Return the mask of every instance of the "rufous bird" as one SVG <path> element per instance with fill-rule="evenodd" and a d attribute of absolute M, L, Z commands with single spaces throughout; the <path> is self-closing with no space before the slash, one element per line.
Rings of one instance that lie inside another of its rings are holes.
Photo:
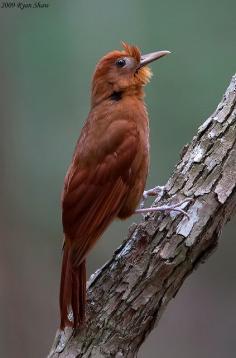
<path fill-rule="evenodd" d="M 60 294 L 60 309 L 61 319 L 60 326 L 62 330 L 67 326 L 77 327 L 85 322 L 86 290 L 86 259 L 89 252 L 111 222 L 116 218 L 125 219 L 137 212 L 152 211 L 153 208 L 136 210 L 143 196 L 149 166 L 149 121 L 144 99 L 144 86 L 150 81 L 151 71 L 148 64 L 168 54 L 170 51 L 160 51 L 142 55 L 137 47 L 122 43 L 124 50 L 111 52 L 104 56 L 98 63 L 92 80 L 91 103 L 91 108 L 77 143 L 72 162 L 67 173 L 62 198 L 62 218 L 65 237 L 61 277 Z M 67 316 L 72 308 L 73 322 Z M 153 191 L 149 191 L 150 196 Z"/>

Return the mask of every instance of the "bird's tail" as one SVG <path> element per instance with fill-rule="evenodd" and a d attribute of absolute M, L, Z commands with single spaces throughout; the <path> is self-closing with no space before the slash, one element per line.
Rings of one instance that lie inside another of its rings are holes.
<path fill-rule="evenodd" d="M 86 263 L 85 259 L 78 267 L 73 267 L 71 260 L 71 247 L 69 242 L 66 242 L 64 248 L 62 266 L 61 274 L 60 295 L 60 312 L 61 318 L 60 327 L 63 331 L 66 326 L 71 326 L 74 328 L 76 328 L 85 321 L 86 290 Z M 72 308 L 73 316 L 73 322 L 69 320 L 68 315 Z"/>

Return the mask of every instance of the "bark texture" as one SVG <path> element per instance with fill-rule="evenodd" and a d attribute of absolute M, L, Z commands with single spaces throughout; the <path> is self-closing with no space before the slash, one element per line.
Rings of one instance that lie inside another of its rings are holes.
<path fill-rule="evenodd" d="M 176 166 L 172 175 L 166 185 L 166 191 L 153 204 L 175 203 L 191 196 L 194 200 L 185 207 L 191 219 L 173 212 L 169 215 L 161 214 L 147 215 L 139 225 L 134 224 L 130 227 L 128 236 L 123 243 L 115 252 L 110 261 L 90 277 L 88 292 L 87 319 L 86 327 L 81 328 L 72 335 L 71 328 L 63 332 L 58 331 L 52 348 L 48 357 L 52 358 L 107 357 L 135 357 L 140 346 L 150 332 L 157 324 L 168 303 L 177 293 L 186 277 L 196 268 L 199 263 L 203 262 L 216 246 L 223 227 L 236 211 L 236 76 L 234 76 L 223 98 L 213 115 L 202 124 L 192 142 L 183 149 L 180 162 Z"/>

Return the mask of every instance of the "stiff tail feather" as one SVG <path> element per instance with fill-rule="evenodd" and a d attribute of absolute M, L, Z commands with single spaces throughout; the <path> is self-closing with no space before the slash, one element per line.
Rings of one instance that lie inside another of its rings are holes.
<path fill-rule="evenodd" d="M 61 274 L 60 295 L 60 313 L 61 317 L 60 328 L 62 331 L 67 326 L 71 326 L 76 329 L 79 325 L 84 323 L 85 319 L 86 293 L 86 263 L 85 259 L 78 267 L 73 267 L 71 260 L 71 248 L 68 242 L 66 242 L 64 248 L 62 266 Z M 68 315 L 72 308 L 73 316 L 73 322 L 69 321 Z"/>

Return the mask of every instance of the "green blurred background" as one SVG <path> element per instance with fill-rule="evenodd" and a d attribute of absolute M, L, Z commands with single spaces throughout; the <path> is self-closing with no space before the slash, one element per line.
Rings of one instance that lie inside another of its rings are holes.
<path fill-rule="evenodd" d="M 191 139 L 200 123 L 212 113 L 236 69 L 236 27 L 235 22 L 236 0 L 214 0 L 116 1 L 101 0 L 97 1 L 50 1 L 49 9 L 34 10 L 0 9 L 0 134 L 1 186 L 0 217 L 1 223 L 0 276 L 1 282 L 0 301 L 0 357 L 36 358 L 45 357 L 52 343 L 58 323 L 58 294 L 62 236 L 60 213 L 60 195 L 66 170 L 70 162 L 76 141 L 89 109 L 89 93 L 91 76 L 97 61 L 106 52 L 120 47 L 120 41 L 124 40 L 138 45 L 145 52 L 161 49 L 171 50 L 173 54 L 152 65 L 154 76 L 146 91 L 146 98 L 151 121 L 151 171 L 147 187 L 165 183 L 178 159 L 181 147 Z M 150 357 L 235 358 L 236 306 L 236 256 L 235 233 L 236 223 L 234 219 L 223 233 L 219 249 L 211 259 L 187 280 L 180 292 L 169 306 L 158 327 L 151 335 L 140 350 L 139 358 Z M 130 222 L 112 224 L 88 260 L 90 273 L 104 263 L 122 240 Z"/>

